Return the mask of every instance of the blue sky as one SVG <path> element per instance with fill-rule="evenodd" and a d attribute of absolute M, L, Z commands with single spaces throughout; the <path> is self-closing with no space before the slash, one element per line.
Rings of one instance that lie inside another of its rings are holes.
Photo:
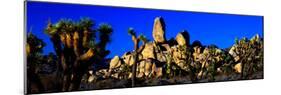
<path fill-rule="evenodd" d="M 107 47 L 111 52 L 107 57 L 113 57 L 115 54 L 120 56 L 127 51 L 133 50 L 133 43 L 131 40 L 131 36 L 129 36 L 127 31 L 132 26 L 138 34 L 144 34 L 149 40 L 153 40 L 152 35 L 153 24 L 154 18 L 159 16 L 163 17 L 166 24 L 166 38 L 169 39 L 176 36 L 179 31 L 186 30 L 190 33 L 190 44 L 195 40 L 199 40 L 203 45 L 207 45 L 214 44 L 221 48 L 226 48 L 232 46 L 235 38 L 239 38 L 245 37 L 250 38 L 256 34 L 263 36 L 263 17 L 261 16 L 237 15 L 194 12 L 175 11 L 161 10 L 148 9 L 134 8 L 116 7 L 112 7 L 89 5 L 69 4 L 55 3 L 33 2 L 28 1 L 27 6 L 27 31 L 31 30 L 36 36 L 42 39 L 47 45 L 43 48 L 43 53 L 47 54 L 54 51 L 52 44 L 48 36 L 44 33 L 44 29 L 46 26 L 49 19 L 54 23 L 58 21 L 63 18 L 69 18 L 76 21 L 83 17 L 88 17 L 95 21 L 97 27 L 101 23 L 107 23 L 111 25 L 114 31 L 111 37 L 111 43 L 109 43 Z"/>

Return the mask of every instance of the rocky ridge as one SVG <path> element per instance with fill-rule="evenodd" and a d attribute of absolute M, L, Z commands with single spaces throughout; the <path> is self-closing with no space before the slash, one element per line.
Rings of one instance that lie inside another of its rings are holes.
<path fill-rule="evenodd" d="M 200 41 L 195 41 L 190 45 L 190 37 L 189 33 L 185 30 L 178 33 L 175 39 L 171 39 L 167 40 L 165 37 L 165 25 L 163 17 L 157 17 L 154 21 L 154 25 L 152 33 L 154 40 L 141 45 L 140 47 L 144 47 L 138 55 L 138 60 L 135 60 L 134 53 L 136 51 L 129 51 L 124 53 L 123 56 L 114 56 L 111 60 L 107 69 L 101 69 L 94 72 L 89 70 L 89 74 L 85 75 L 82 81 L 85 85 L 96 85 L 89 88 L 97 89 L 101 88 L 122 87 L 128 87 L 130 84 L 130 80 L 132 77 L 132 65 L 136 62 L 137 65 L 136 74 L 138 86 L 153 85 L 167 84 L 184 83 L 201 82 L 216 81 L 235 80 L 246 79 L 254 79 L 263 78 L 263 39 L 256 35 L 249 40 L 246 37 L 240 40 L 236 40 L 234 45 L 228 49 L 221 49 L 214 45 L 205 46 L 200 43 Z M 112 85 L 114 86 L 108 87 L 104 84 Z M 96 86 L 103 84 L 105 86 Z M 110 80 L 106 83 L 105 80 Z"/>

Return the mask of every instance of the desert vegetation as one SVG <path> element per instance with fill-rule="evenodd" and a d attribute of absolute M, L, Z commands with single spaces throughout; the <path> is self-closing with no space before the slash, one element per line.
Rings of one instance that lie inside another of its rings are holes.
<path fill-rule="evenodd" d="M 165 39 L 166 26 L 163 17 L 156 17 L 154 21 L 154 25 L 152 31 L 153 39 L 147 39 L 145 35 L 139 34 L 132 28 L 128 28 L 128 37 L 132 38 L 131 43 L 134 43 L 134 50 L 125 52 L 121 57 L 117 55 L 109 59 L 105 58 L 111 51 L 106 50 L 106 46 L 110 40 L 113 29 L 109 24 L 103 23 L 94 28 L 95 24 L 91 19 L 84 18 L 79 21 L 75 22 L 69 19 L 63 19 L 55 23 L 49 22 L 45 29 L 45 33 L 50 39 L 54 47 L 55 53 L 42 54 L 43 47 L 47 44 L 30 32 L 27 33 L 26 53 L 27 59 L 27 89 L 28 93 L 36 93 L 53 92 L 86 90 L 95 89 L 118 88 L 146 86 L 157 85 L 177 84 L 182 83 L 191 83 L 210 82 L 236 80 L 255 79 L 259 79 L 263 78 L 263 39 L 257 34 L 251 38 L 233 39 L 234 44 L 231 47 L 224 49 L 219 48 L 215 45 L 203 45 L 199 40 L 190 43 L 190 36 L 187 30 L 183 30 L 177 34 L 176 38 Z"/>

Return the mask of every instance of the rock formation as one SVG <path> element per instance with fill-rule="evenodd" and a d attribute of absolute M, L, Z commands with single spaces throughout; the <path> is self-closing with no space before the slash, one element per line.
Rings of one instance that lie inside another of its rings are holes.
<path fill-rule="evenodd" d="M 155 42 L 158 43 L 164 43 L 166 41 L 165 34 L 165 25 L 164 21 L 162 17 L 158 17 L 154 20 L 153 33 L 153 37 Z"/>
<path fill-rule="evenodd" d="M 132 78 L 132 67 L 135 62 L 137 64 L 136 73 L 136 78 L 139 80 L 153 79 L 158 78 L 158 79 L 165 78 L 173 78 L 179 76 L 183 76 L 191 81 L 199 82 L 203 80 L 211 81 L 215 81 L 228 79 L 235 80 L 242 79 L 246 79 L 239 77 L 234 78 L 233 76 L 248 76 L 252 73 L 263 70 L 263 52 L 262 39 L 257 35 L 249 40 L 243 39 L 228 49 L 220 49 L 214 45 L 205 46 L 200 43 L 200 41 L 195 41 L 190 45 L 190 38 L 189 33 L 185 30 L 178 33 L 175 39 L 171 39 L 167 41 L 165 37 L 165 28 L 164 19 L 158 16 L 154 21 L 153 32 L 152 30 L 153 37 L 153 41 L 146 42 L 140 46 L 137 60 L 134 59 L 133 51 L 128 51 L 123 54 L 122 57 L 115 56 L 115 57 L 111 59 L 109 68 L 108 73 L 105 69 L 103 73 L 108 74 L 106 78 L 124 79 L 128 79 Z M 90 77 L 89 81 L 94 79 Z M 247 71 L 247 73 L 243 73 L 243 71 Z"/>
<path fill-rule="evenodd" d="M 190 38 L 188 33 L 185 29 L 184 31 L 177 34 L 176 39 L 176 40 L 178 44 L 183 46 L 184 45 L 189 45 L 189 42 Z"/>
<path fill-rule="evenodd" d="M 146 59 L 151 58 L 155 59 L 155 49 L 154 44 L 155 43 L 151 42 L 144 45 L 145 46 L 142 52 L 141 51 L 141 55 L 143 56 L 143 59 Z"/>

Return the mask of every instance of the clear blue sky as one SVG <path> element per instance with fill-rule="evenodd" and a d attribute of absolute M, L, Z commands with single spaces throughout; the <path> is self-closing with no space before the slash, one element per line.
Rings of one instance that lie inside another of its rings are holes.
<path fill-rule="evenodd" d="M 88 17 L 95 21 L 97 26 L 101 23 L 106 23 L 110 24 L 113 28 L 113 33 L 111 37 L 112 41 L 107 47 L 112 53 L 107 57 L 111 57 L 115 55 L 119 55 L 120 56 L 127 51 L 133 50 L 133 43 L 131 40 L 131 36 L 128 35 L 128 28 L 132 27 L 136 30 L 137 34 L 144 34 L 149 40 L 153 40 L 152 37 L 152 31 L 154 18 L 160 16 L 164 18 L 166 25 L 166 38 L 169 39 L 176 36 L 179 31 L 185 30 L 189 31 L 191 43 L 195 40 L 201 41 L 203 45 L 207 45 L 214 44 L 221 48 L 226 48 L 232 46 L 236 37 L 240 39 L 240 38 L 245 37 L 250 38 L 256 34 L 263 36 L 263 16 L 251 16 L 241 15 L 221 14 L 207 13 L 195 12 L 173 11 L 163 10 L 145 9 L 135 8 L 111 7 L 90 5 L 68 4 L 54 3 L 32 2 L 29 1 L 27 4 L 27 30 L 28 32 L 32 26 L 32 32 L 38 37 L 42 39 L 47 45 L 43 50 L 45 55 L 46 54 L 54 51 L 52 44 L 48 36 L 44 33 L 44 29 L 46 26 L 49 19 L 54 23 L 63 18 L 69 18 L 78 21 L 82 17 Z"/>

